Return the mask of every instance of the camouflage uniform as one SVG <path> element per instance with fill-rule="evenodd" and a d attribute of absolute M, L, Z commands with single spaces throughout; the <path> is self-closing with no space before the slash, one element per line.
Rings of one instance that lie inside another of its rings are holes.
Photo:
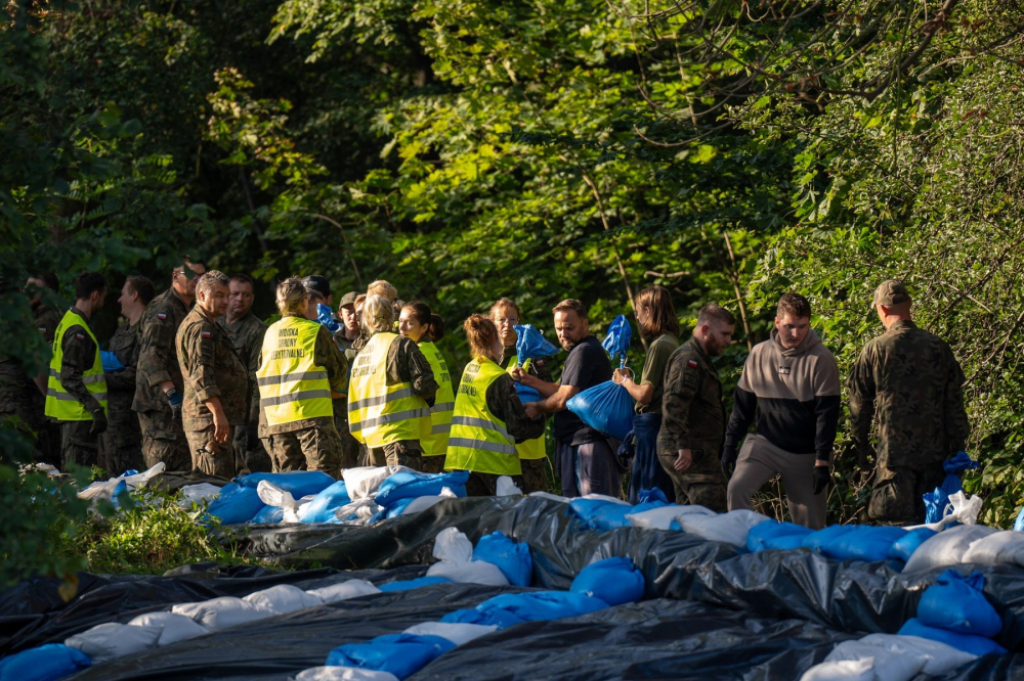
<path fill-rule="evenodd" d="M 661 465 L 673 482 L 677 503 L 699 504 L 718 512 L 727 511 L 726 481 L 721 468 L 721 451 L 725 436 L 726 416 L 722 400 L 722 387 L 718 372 L 696 338 L 692 338 L 674 351 L 667 364 L 662 407 L 663 420 L 657 439 L 657 450 Z M 691 449 L 692 465 L 682 474 L 674 469 L 679 450 Z"/>
<path fill-rule="evenodd" d="M 38 445 L 42 455 L 41 461 L 59 467 L 61 463 L 61 437 L 59 427 L 57 423 L 45 417 L 45 395 L 35 386 L 35 390 L 30 390 L 33 412 L 39 424 L 38 435 Z M 42 334 L 48 346 L 52 346 L 56 331 L 64 315 L 60 311 L 40 304 L 35 307 L 33 311 L 35 315 L 35 326 L 38 332 Z M 29 376 L 30 380 L 34 386 L 34 380 Z"/>
<path fill-rule="evenodd" d="M 89 392 L 85 384 L 83 374 L 94 365 L 97 349 L 96 345 L 83 327 L 77 324 L 67 327 L 61 340 L 62 346 L 62 357 L 60 373 L 60 381 L 65 391 L 83 405 L 86 411 L 90 413 L 102 408 L 95 396 Z M 62 470 L 66 470 L 68 462 L 84 466 L 92 466 L 98 462 L 99 435 L 92 433 L 93 420 L 85 421 L 60 421 Z M 88 318 L 76 307 L 72 307 L 70 311 L 84 319 Z"/>
<path fill-rule="evenodd" d="M 145 467 L 141 446 L 141 432 L 138 416 L 132 409 L 136 387 L 136 377 L 139 355 L 139 325 L 131 326 L 126 322 L 119 327 L 110 341 L 109 348 L 125 368 L 120 371 L 105 374 L 108 396 L 108 427 L 102 436 L 101 445 L 100 466 L 111 474 L 120 474 L 129 469 L 141 470 Z"/>
<path fill-rule="evenodd" d="M 341 477 L 342 443 L 336 427 L 334 416 L 316 417 L 274 425 L 267 425 L 265 410 L 260 409 L 259 433 L 271 457 L 274 471 L 317 470 L 323 471 L 336 478 Z M 344 354 L 337 348 L 328 329 L 321 326 L 315 342 L 313 363 L 326 369 L 332 394 L 347 394 L 349 371 L 349 366 Z"/>
<path fill-rule="evenodd" d="M 969 432 L 962 391 L 965 377 L 948 344 L 941 339 L 919 328 L 910 320 L 901 320 L 894 323 L 884 334 L 868 342 L 848 377 L 852 431 L 861 464 L 865 464 L 870 456 L 875 456 L 875 479 L 867 514 L 874 522 L 900 524 L 924 522 L 922 494 L 933 491 L 944 479 L 943 460 L 964 448 Z M 872 423 L 876 423 L 877 447 L 872 446 L 870 435 Z"/>
<path fill-rule="evenodd" d="M 161 381 L 171 381 L 178 392 L 183 394 L 184 386 L 175 343 L 175 338 L 178 328 L 189 312 L 189 307 L 170 288 L 150 302 L 139 322 L 140 352 L 136 377 L 136 391 L 132 408 L 139 416 L 142 435 L 142 449 L 146 466 L 151 467 L 162 460 L 170 471 L 188 471 L 192 469 L 192 458 L 181 424 L 175 420 L 167 397 L 160 388 Z"/>
<path fill-rule="evenodd" d="M 345 469 L 361 466 L 361 460 L 366 457 L 365 447 L 350 434 L 348 423 L 347 394 L 345 398 L 333 400 L 335 424 L 341 439 L 342 449 L 341 469 Z M 333 335 L 334 341 L 339 350 L 343 352 L 347 362 L 350 367 L 359 351 L 353 346 L 361 339 L 349 340 L 345 335 L 345 328 L 343 324 Z"/>
<path fill-rule="evenodd" d="M 551 486 L 550 481 L 553 477 L 553 470 L 550 458 L 529 459 L 521 459 L 522 477 L 522 489 L 525 495 L 538 491 L 551 492 Z M 550 383 L 554 382 L 553 375 L 554 360 L 550 357 L 534 358 L 526 372 L 546 382 Z M 499 364 L 502 368 L 507 369 L 512 356 L 516 354 L 516 345 L 504 346 L 502 360 Z M 546 416 L 542 416 L 542 418 L 546 421 Z"/>
<path fill-rule="evenodd" d="M 255 373 L 259 365 L 259 358 L 267 325 L 250 313 L 246 316 L 229 324 L 226 316 L 219 319 L 217 323 L 227 333 L 238 356 L 247 367 L 250 388 L 248 416 L 245 422 L 233 425 L 233 447 L 238 458 L 239 472 L 269 472 L 272 467 L 269 454 L 257 435 L 259 416 L 259 392 Z"/>
<path fill-rule="evenodd" d="M 228 424 L 244 424 L 248 415 L 249 384 L 248 369 L 236 353 L 227 332 L 212 319 L 198 306 L 194 306 L 179 328 L 176 337 L 176 349 L 184 381 L 184 401 L 182 407 L 182 423 L 192 457 L 193 468 L 205 474 L 231 478 L 236 474 L 236 455 L 242 456 L 242 452 L 236 452 L 230 435 L 227 443 L 219 444 L 214 441 L 214 423 L 213 414 L 205 403 L 214 397 L 218 398 Z"/>

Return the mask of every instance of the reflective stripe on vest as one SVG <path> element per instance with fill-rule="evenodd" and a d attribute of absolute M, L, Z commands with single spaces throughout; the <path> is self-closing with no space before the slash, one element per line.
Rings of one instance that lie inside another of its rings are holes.
<path fill-rule="evenodd" d="M 450 376 L 446 363 L 437 347 L 432 342 L 426 341 L 419 344 L 419 347 L 429 362 L 435 379 L 439 387 L 435 395 L 435 403 L 430 409 L 431 433 L 421 441 L 424 456 L 446 456 L 455 400 Z"/>
<path fill-rule="evenodd" d="M 77 399 L 66 391 L 60 380 L 60 372 L 62 361 L 64 336 L 70 328 L 77 325 L 83 328 L 95 345 L 95 357 L 92 366 L 83 372 L 83 381 L 87 390 L 99 403 L 106 414 L 108 410 L 107 387 L 103 370 L 99 344 L 87 321 L 79 315 L 69 310 L 65 314 L 55 331 L 53 347 L 53 355 L 50 362 L 47 390 L 45 401 L 45 415 L 61 421 L 90 421 L 94 418 Z"/>
<path fill-rule="evenodd" d="M 330 385 L 326 367 L 315 365 L 315 346 L 320 326 L 317 322 L 294 316 L 288 316 L 271 325 L 264 334 L 261 356 L 261 364 L 256 372 L 260 398 L 260 407 L 264 410 L 268 426 L 279 425 L 305 419 L 333 416 Z"/>
<path fill-rule="evenodd" d="M 525 441 L 516 445 L 520 459 L 527 460 L 531 460 L 542 459 L 546 457 L 546 450 L 545 435 L 540 437 Z M 511 375 L 513 371 L 518 365 L 518 359 L 517 355 L 512 355 L 509 359 L 507 367 L 507 372 Z"/>
<path fill-rule="evenodd" d="M 386 361 L 392 344 L 398 340 L 399 336 L 391 332 L 376 333 L 355 358 L 349 383 L 348 402 L 349 430 L 355 439 L 371 448 L 378 448 L 397 441 L 406 440 L 425 441 L 430 435 L 430 410 L 424 400 L 413 393 L 411 383 L 405 382 L 387 385 Z"/>
<path fill-rule="evenodd" d="M 521 474 L 521 466 L 514 439 L 508 432 L 505 422 L 490 411 L 487 405 L 486 394 L 491 384 L 505 374 L 504 370 L 489 358 L 477 357 L 465 369 L 456 399 L 449 440 L 445 469 L 458 469 L 490 474 L 515 476 Z"/>

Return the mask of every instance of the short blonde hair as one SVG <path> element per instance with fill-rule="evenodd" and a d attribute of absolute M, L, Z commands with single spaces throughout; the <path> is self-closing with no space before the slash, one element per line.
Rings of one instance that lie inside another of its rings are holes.
<path fill-rule="evenodd" d="M 276 304 L 280 315 L 305 316 L 308 301 L 309 293 L 299 278 L 291 277 L 280 283 L 276 290 Z"/>
<path fill-rule="evenodd" d="M 393 303 L 397 298 L 398 294 L 396 288 L 386 280 L 376 280 L 369 285 L 367 289 L 367 296 L 378 295 L 388 298 L 388 301 Z"/>
<path fill-rule="evenodd" d="M 370 334 L 391 331 L 394 323 L 394 309 L 391 301 L 381 295 L 371 294 L 367 296 L 362 315 L 362 324 Z"/>

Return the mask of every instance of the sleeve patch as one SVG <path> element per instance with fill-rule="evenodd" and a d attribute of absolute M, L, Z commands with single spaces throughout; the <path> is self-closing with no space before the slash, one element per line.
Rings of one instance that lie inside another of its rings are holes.
<path fill-rule="evenodd" d="M 695 360 L 691 359 L 687 361 L 687 365 L 691 368 L 698 368 L 698 362 Z"/>
<path fill-rule="evenodd" d="M 36 327 L 39 332 L 45 334 L 47 331 L 47 327 L 43 326 Z"/>
<path fill-rule="evenodd" d="M 157 313 L 156 317 L 160 320 L 162 321 L 166 321 L 167 317 L 167 313 Z"/>
<path fill-rule="evenodd" d="M 202 331 L 202 338 L 206 339 L 210 339 L 211 337 L 211 332 L 207 330 L 203 330 L 205 331 Z"/>
<path fill-rule="evenodd" d="M 84 334 L 76 333 L 75 336 L 78 341 L 83 341 L 85 340 L 85 336 Z"/>

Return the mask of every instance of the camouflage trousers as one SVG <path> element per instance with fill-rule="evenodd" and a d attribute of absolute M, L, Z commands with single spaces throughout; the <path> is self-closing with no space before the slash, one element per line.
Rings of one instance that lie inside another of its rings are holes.
<path fill-rule="evenodd" d="M 270 472 L 272 468 L 271 458 L 262 441 L 255 434 L 257 429 L 243 424 L 232 425 L 232 445 L 235 453 L 236 475 L 259 472 Z"/>
<path fill-rule="evenodd" d="M 423 471 L 423 459 L 421 450 L 408 444 L 409 441 L 401 441 L 390 443 L 378 448 L 369 448 L 368 453 L 368 466 L 387 466 L 402 465 L 417 471 Z"/>
<path fill-rule="evenodd" d="M 146 467 L 149 468 L 161 461 L 165 463 L 167 472 L 187 472 L 192 470 L 192 457 L 189 451 L 189 445 L 181 424 L 175 420 L 170 412 L 153 410 L 138 413 L 142 434 L 142 451 Z"/>
<path fill-rule="evenodd" d="M 916 468 L 904 467 L 895 467 L 891 468 L 880 463 L 876 465 L 874 483 L 868 507 L 868 518 L 877 524 L 902 526 L 923 523 L 925 518 L 925 508 L 922 497 L 926 493 L 931 492 L 942 484 L 945 474 L 942 463 L 938 462 L 927 467 Z"/>
<path fill-rule="evenodd" d="M 469 478 L 466 485 L 467 496 L 471 497 L 496 496 L 496 486 L 499 475 L 476 472 L 470 472 Z M 523 488 L 523 481 L 522 476 L 510 476 L 514 484 L 521 489 Z"/>
<path fill-rule="evenodd" d="M 214 439 L 215 426 L 211 423 L 204 427 L 196 429 L 191 428 L 185 432 L 192 461 L 192 469 L 208 476 L 217 476 L 230 479 L 236 476 L 236 452 L 233 438 L 229 436 L 228 441 L 223 444 L 216 443 Z"/>
<path fill-rule="evenodd" d="M 284 472 L 300 470 L 322 471 L 337 479 L 341 474 L 341 440 L 336 428 L 331 421 L 294 431 L 269 435 L 262 439 L 270 454 L 274 472 Z"/>
<path fill-rule="evenodd" d="M 339 416 L 336 412 L 334 419 L 336 428 L 340 436 L 342 451 L 341 466 L 342 470 L 357 467 L 363 464 L 360 461 L 362 444 L 352 436 L 349 430 L 347 414 Z"/>
<path fill-rule="evenodd" d="M 721 468 L 720 460 L 716 453 L 700 449 L 692 449 L 692 465 L 684 472 L 676 471 L 674 467 L 677 456 L 659 454 L 658 458 L 661 466 L 672 482 L 675 493 L 675 503 L 700 505 L 717 512 L 726 512 L 728 507 L 726 491 L 726 480 Z"/>
<path fill-rule="evenodd" d="M 549 459 L 545 456 L 544 458 L 536 459 L 521 459 L 522 478 L 521 483 L 517 482 L 524 494 L 528 494 L 539 491 L 550 492 L 550 486 L 548 472 L 550 465 Z"/>
<path fill-rule="evenodd" d="M 92 426 L 92 421 L 60 421 L 62 469 L 66 471 L 69 463 L 73 463 L 82 466 L 91 466 L 97 464 L 98 450 L 98 436 L 90 433 Z"/>
<path fill-rule="evenodd" d="M 446 459 L 446 456 L 442 455 L 436 455 L 432 456 L 421 456 L 421 472 L 428 473 L 440 473 L 444 472 L 444 467 Z"/>

